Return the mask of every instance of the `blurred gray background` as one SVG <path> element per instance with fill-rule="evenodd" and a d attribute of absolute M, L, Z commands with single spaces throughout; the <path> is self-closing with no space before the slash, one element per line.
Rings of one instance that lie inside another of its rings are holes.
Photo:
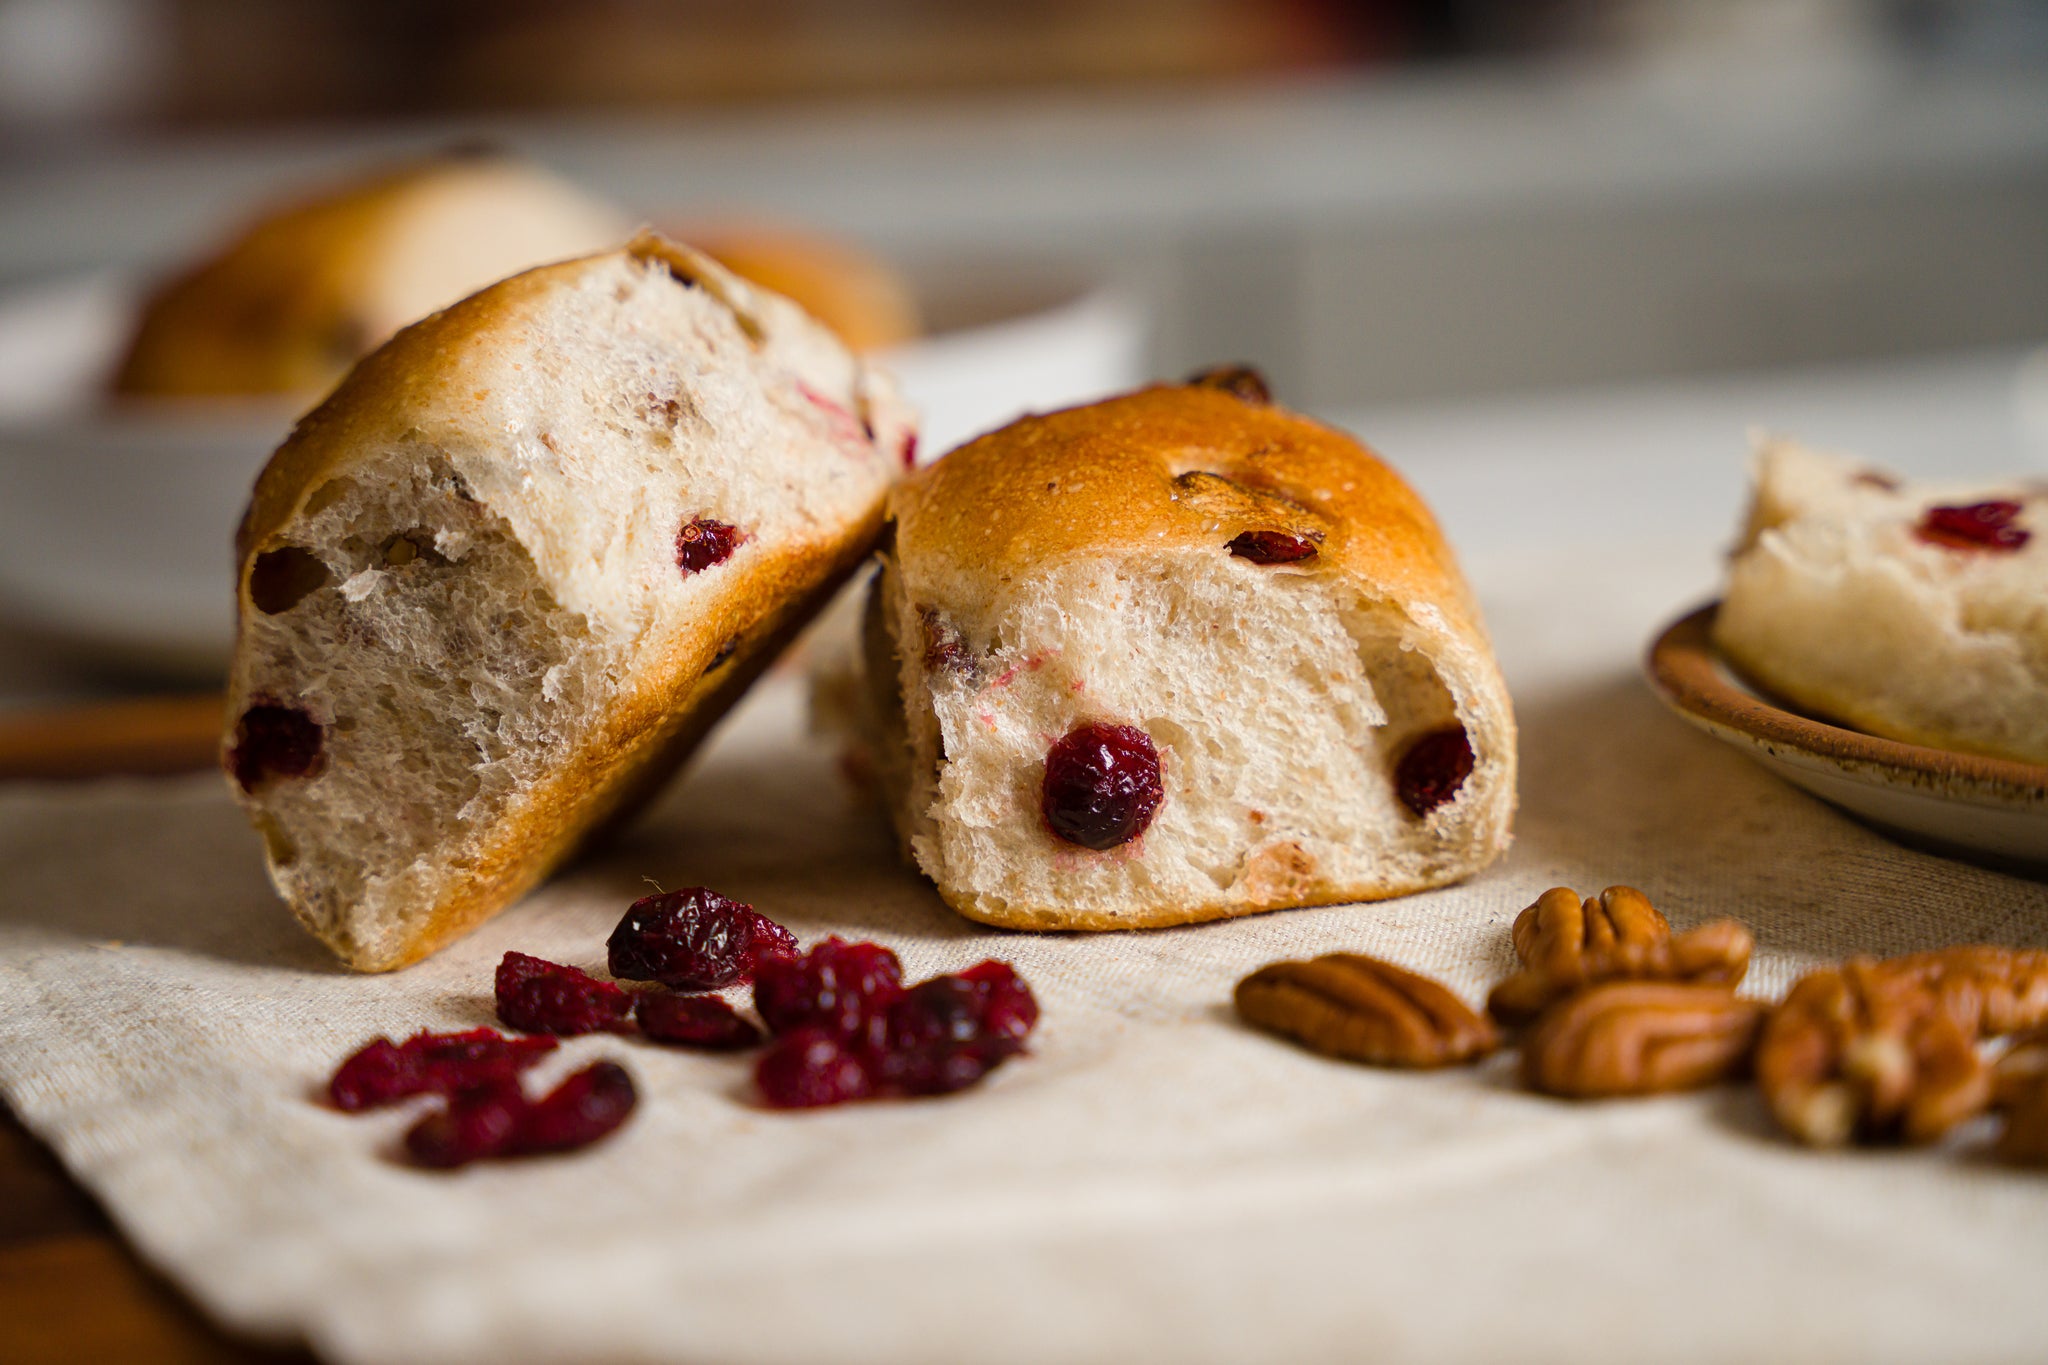
<path fill-rule="evenodd" d="M 0 0 L 0 287 L 93 267 L 162 265 L 204 244 L 279 186 L 348 170 L 369 156 L 484 135 L 647 211 L 759 213 L 850 234 L 901 260 L 929 263 L 1015 250 L 1081 257 L 1149 304 L 1161 373 L 1225 357 L 1259 361 L 1296 404 L 1334 407 L 2033 342 L 2048 337 L 2048 4 L 2019 0 L 1570 0 L 1261 4 L 1246 0 L 1080 0 L 999 6 L 958 0 L 422 3 L 224 0 Z"/>

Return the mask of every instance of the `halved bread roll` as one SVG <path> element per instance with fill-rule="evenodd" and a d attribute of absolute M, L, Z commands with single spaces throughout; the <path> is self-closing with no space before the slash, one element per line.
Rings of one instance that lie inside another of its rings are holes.
<path fill-rule="evenodd" d="M 1746 675 L 1791 703 L 1873 734 L 1920 744 L 2048 764 L 2048 485 L 1911 484 L 1846 456 L 1818 452 L 1782 439 L 1760 439 L 1754 455 L 1754 500 L 1715 622 L 1715 643 Z"/>
<path fill-rule="evenodd" d="M 913 430 L 890 382 L 785 300 L 752 288 L 693 250 L 644 236 L 626 249 L 528 271 L 407 329 L 360 364 L 270 460 L 238 535 L 239 625 L 223 759 L 267 847 L 272 878 L 299 917 L 353 967 L 375 970 L 407 964 L 488 917 L 543 877 L 588 832 L 671 772 L 792 631 L 870 551 Z"/>
<path fill-rule="evenodd" d="M 264 210 L 216 254 L 162 283 L 146 303 L 112 386 L 117 393 L 158 396 L 317 394 L 331 386 L 357 359 L 407 325 L 519 270 L 616 246 L 629 238 L 635 224 L 620 210 L 535 167 L 490 153 L 453 153 L 381 171 Z"/>
<path fill-rule="evenodd" d="M 1458 880 L 1504 851 L 1515 801 L 1515 733 L 1510 704 L 1470 595 L 1427 508 L 1394 473 L 1350 437 L 1270 405 L 1255 374 L 1236 369 L 1010 424 L 917 473 L 891 496 L 894 530 L 867 606 L 860 712 L 870 758 L 906 849 L 955 909 L 974 920 L 1029 929 L 1103 929 L 1176 924 L 1288 907 L 1391 897 Z"/>

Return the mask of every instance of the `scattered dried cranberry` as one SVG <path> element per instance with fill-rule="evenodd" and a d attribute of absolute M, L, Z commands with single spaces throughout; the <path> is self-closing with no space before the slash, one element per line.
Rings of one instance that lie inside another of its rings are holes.
<path fill-rule="evenodd" d="M 1192 374 L 1185 382 L 1190 386 L 1216 389 L 1230 393 L 1248 404 L 1263 406 L 1271 404 L 1272 400 L 1269 386 L 1261 373 L 1251 366 L 1242 364 L 1225 364 L 1205 369 Z"/>
<path fill-rule="evenodd" d="M 489 1157 L 563 1152 L 587 1146 L 621 1126 L 637 1104 L 637 1093 L 629 1074 L 615 1063 L 600 1061 L 567 1077 L 553 1091 L 538 1101 L 527 1100 L 515 1079 L 456 1093 L 445 1109 L 422 1118 L 405 1136 L 405 1150 L 416 1164 L 438 1168 L 451 1168 Z"/>
<path fill-rule="evenodd" d="M 1054 743 L 1047 755 L 1040 808 L 1047 828 L 1060 839 L 1098 852 L 1125 843 L 1147 829 L 1164 796 L 1158 753 L 1146 732 L 1133 726 L 1084 723 Z"/>
<path fill-rule="evenodd" d="M 1415 742 L 1403 756 L 1396 767 L 1395 786 L 1400 800 L 1417 816 L 1422 816 L 1454 799 L 1473 770 L 1474 756 L 1467 733 L 1460 725 L 1427 734 Z"/>
<path fill-rule="evenodd" d="M 1008 965 L 990 961 L 959 975 L 939 976 L 914 986 L 890 1008 L 885 1043 L 867 1061 L 878 1091 L 911 1095 L 942 1094 L 965 1088 L 1023 1049 L 1023 1041 L 1036 1017 L 1036 1002 Z"/>
<path fill-rule="evenodd" d="M 519 1154 L 555 1153 L 583 1147 L 603 1138 L 623 1124 L 637 1104 L 637 1091 L 628 1072 L 613 1062 L 599 1061 L 565 1078 L 552 1092 L 529 1105 L 518 1126 L 510 1149 Z"/>
<path fill-rule="evenodd" d="M 324 730 L 304 709 L 260 701 L 244 712 L 237 723 L 235 739 L 226 758 L 227 768 L 243 790 L 251 793 L 268 777 L 306 777 L 316 774 L 322 765 Z"/>
<path fill-rule="evenodd" d="M 901 459 L 905 468 L 915 468 L 919 446 L 919 434 L 914 430 L 907 433 L 903 440 L 901 450 Z"/>
<path fill-rule="evenodd" d="M 1292 563 L 1316 557 L 1319 549 L 1314 539 L 1283 532 L 1262 530 L 1244 532 L 1229 541 L 1227 547 L 1231 555 L 1262 565 Z"/>
<path fill-rule="evenodd" d="M 1925 542 L 1959 550 L 2016 551 L 2029 542 L 2032 533 L 2014 523 L 2023 508 L 2019 502 L 2000 500 L 1965 506 L 1930 507 L 1915 529 L 1916 536 Z"/>
<path fill-rule="evenodd" d="M 516 1081 L 505 1081 L 496 1085 L 469 1090 L 452 1097 L 447 1108 L 423 1117 L 407 1133 L 404 1140 L 405 1150 L 416 1164 L 437 1168 L 451 1168 L 511 1151 L 529 1107 Z"/>
<path fill-rule="evenodd" d="M 766 958 L 794 955 L 798 942 L 787 929 L 744 904 L 729 899 L 703 886 L 644 897 L 631 906 L 607 941 L 610 974 L 620 979 L 657 981 L 673 988 L 689 990 L 713 989 L 749 980 Z"/>
<path fill-rule="evenodd" d="M 760 1031 L 749 1021 L 735 1012 L 729 1004 L 715 996 L 693 996 L 651 991 L 637 996 L 634 1012 L 643 1035 L 657 1042 L 722 1051 L 737 1050 L 757 1045 L 762 1039 Z"/>
<path fill-rule="evenodd" d="M 1039 1018 L 1039 1007 L 1031 990 L 1009 963 L 988 959 L 960 973 L 960 978 L 973 982 L 985 992 L 983 1015 L 983 1029 L 992 1034 L 1020 1041 L 1031 1032 Z"/>
<path fill-rule="evenodd" d="M 557 1046 L 553 1038 L 507 1038 L 493 1029 L 481 1028 L 465 1032 L 441 1034 L 422 1031 L 398 1045 L 380 1036 L 347 1059 L 330 1079 L 329 1095 L 338 1109 L 353 1111 L 384 1105 L 421 1093 L 451 1094 L 512 1079 Z"/>
<path fill-rule="evenodd" d="M 851 943 L 835 936 L 823 940 L 802 958 L 770 958 L 757 966 L 754 1002 L 769 1030 L 778 1035 L 814 1027 L 844 1039 L 870 1039 L 886 1027 L 886 1009 L 903 994 L 900 963 L 891 950 L 874 943 Z"/>
<path fill-rule="evenodd" d="M 618 986 L 593 979 L 580 970 L 516 952 L 507 952 L 497 970 L 495 986 L 498 1017 L 508 1026 L 526 1031 L 570 1035 L 600 1030 L 622 1031 L 633 1000 Z"/>
<path fill-rule="evenodd" d="M 738 529 L 726 523 L 704 518 L 693 518 L 682 525 L 675 539 L 675 558 L 679 569 L 686 576 L 701 572 L 723 562 L 731 556 L 741 539 Z"/>
<path fill-rule="evenodd" d="M 873 1093 L 872 1083 L 860 1056 L 851 1044 L 825 1028 L 799 1028 L 781 1037 L 756 1065 L 756 1082 L 764 1102 L 774 1108 L 810 1108 L 867 1098 Z"/>

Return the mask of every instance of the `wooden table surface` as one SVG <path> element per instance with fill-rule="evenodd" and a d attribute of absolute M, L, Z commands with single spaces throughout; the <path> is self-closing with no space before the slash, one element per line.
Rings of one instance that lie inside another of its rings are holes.
<path fill-rule="evenodd" d="M 312 1360 L 304 1351 L 273 1351 L 233 1340 L 221 1333 L 133 1254 L 96 1203 L 0 1104 L 0 1360 L 9 1365 L 42 1365 L 47 1362 L 267 1362 Z M 158 774 L 203 768 L 213 763 L 221 705 L 216 696 L 140 700 L 64 711 L 0 716 L 0 780 L 56 780 L 120 774 Z"/>

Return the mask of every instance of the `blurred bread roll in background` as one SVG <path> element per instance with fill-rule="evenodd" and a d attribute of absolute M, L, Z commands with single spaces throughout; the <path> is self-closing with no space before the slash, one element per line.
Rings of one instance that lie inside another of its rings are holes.
<path fill-rule="evenodd" d="M 881 349 L 913 340 L 924 331 L 917 300 L 907 281 L 887 260 L 852 244 L 780 224 L 752 223 L 682 225 L 673 232 L 745 279 L 794 300 L 856 351 Z"/>
<path fill-rule="evenodd" d="M 523 269 L 621 245 L 635 230 L 631 216 L 542 170 L 500 155 L 446 154 L 361 177 L 265 209 L 218 253 L 162 283 L 148 299 L 111 387 L 129 395 L 200 396 L 325 393 L 354 362 L 404 326 Z"/>

